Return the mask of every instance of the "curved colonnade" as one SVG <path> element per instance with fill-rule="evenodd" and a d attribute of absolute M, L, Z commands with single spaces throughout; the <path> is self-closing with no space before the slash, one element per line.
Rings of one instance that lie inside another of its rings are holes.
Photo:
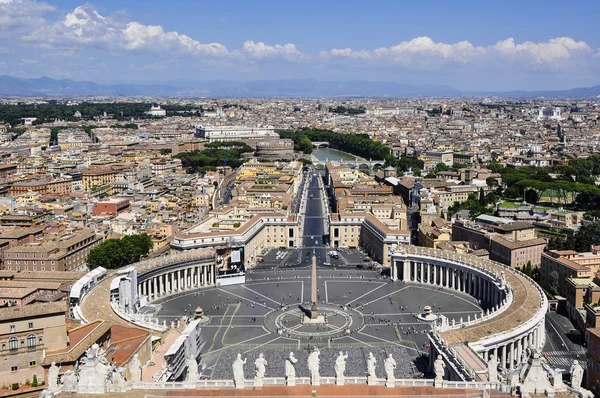
<path fill-rule="evenodd" d="M 137 292 L 139 297 L 146 296 L 149 302 L 161 297 L 183 291 L 209 286 L 216 284 L 216 267 L 214 250 L 206 249 L 195 249 L 187 251 L 134 264 L 137 274 Z"/>
<path fill-rule="evenodd" d="M 509 371 L 522 365 L 528 358 L 528 350 L 541 350 L 545 341 L 544 325 L 548 302 L 543 291 L 535 282 L 525 275 L 507 266 L 488 260 L 468 255 L 428 248 L 411 246 L 396 247 L 392 254 L 392 264 L 391 275 L 392 279 L 432 286 L 437 286 L 466 293 L 477 299 L 485 310 L 481 316 L 471 320 L 455 319 L 437 326 L 430 335 L 431 347 L 430 364 L 436 359 L 437 355 L 441 355 L 453 371 L 449 370 L 451 378 L 466 379 L 474 379 L 476 373 L 483 373 L 487 368 L 487 362 L 493 354 L 500 368 Z"/>

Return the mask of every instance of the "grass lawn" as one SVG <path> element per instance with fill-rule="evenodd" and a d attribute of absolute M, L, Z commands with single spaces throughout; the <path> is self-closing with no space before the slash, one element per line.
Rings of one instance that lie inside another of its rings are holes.
<path fill-rule="evenodd" d="M 505 202 L 501 203 L 499 207 L 502 208 L 516 208 L 520 207 L 520 203 L 516 203 L 507 201 L 503 201 Z"/>

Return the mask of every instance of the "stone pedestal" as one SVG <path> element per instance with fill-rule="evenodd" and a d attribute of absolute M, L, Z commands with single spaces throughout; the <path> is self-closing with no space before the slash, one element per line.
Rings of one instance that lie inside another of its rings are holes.
<path fill-rule="evenodd" d="M 95 360 L 93 361 L 86 362 L 86 364 L 80 367 L 79 380 L 77 388 L 77 393 L 82 394 L 103 394 L 106 392 L 105 379 L 106 375 L 104 374 L 98 368 Z M 102 371 L 106 368 L 102 367 Z"/>
<path fill-rule="evenodd" d="M 377 382 L 378 379 L 375 377 L 371 376 L 367 376 L 367 385 L 375 385 L 379 384 Z"/>
<path fill-rule="evenodd" d="M 386 379 L 385 387 L 392 388 L 396 387 L 395 386 L 395 379 L 388 379 L 387 381 Z"/>
<path fill-rule="evenodd" d="M 326 323 L 326 319 L 324 315 L 318 315 L 315 317 L 304 316 L 302 323 L 308 325 L 313 324 L 317 325 L 320 324 L 324 324 Z"/>
<path fill-rule="evenodd" d="M 295 386 L 296 384 L 296 378 L 292 376 L 288 376 L 286 379 L 286 385 L 289 386 Z"/>
<path fill-rule="evenodd" d="M 257 387 L 263 387 L 264 385 L 264 379 L 260 378 L 255 378 L 254 381 L 254 386 Z"/>
<path fill-rule="evenodd" d="M 335 383 L 337 386 L 341 386 L 345 385 L 345 378 L 343 377 L 337 377 Z"/>

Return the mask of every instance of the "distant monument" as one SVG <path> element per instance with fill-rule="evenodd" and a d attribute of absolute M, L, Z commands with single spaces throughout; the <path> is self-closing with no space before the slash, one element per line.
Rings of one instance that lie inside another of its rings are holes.
<path fill-rule="evenodd" d="M 310 315 L 304 317 L 303 323 L 308 324 L 322 324 L 326 323 L 325 316 L 318 313 L 317 298 L 317 277 L 316 256 L 313 251 L 312 262 L 311 289 L 311 302 Z"/>

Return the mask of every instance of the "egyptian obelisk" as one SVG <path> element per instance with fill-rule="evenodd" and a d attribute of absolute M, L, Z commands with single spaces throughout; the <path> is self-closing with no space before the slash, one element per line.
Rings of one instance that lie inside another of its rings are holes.
<path fill-rule="evenodd" d="M 310 319 L 314 320 L 318 319 L 317 302 L 317 281 L 316 260 L 316 256 L 313 251 L 312 262 L 312 267 L 311 290 L 311 302 Z"/>

